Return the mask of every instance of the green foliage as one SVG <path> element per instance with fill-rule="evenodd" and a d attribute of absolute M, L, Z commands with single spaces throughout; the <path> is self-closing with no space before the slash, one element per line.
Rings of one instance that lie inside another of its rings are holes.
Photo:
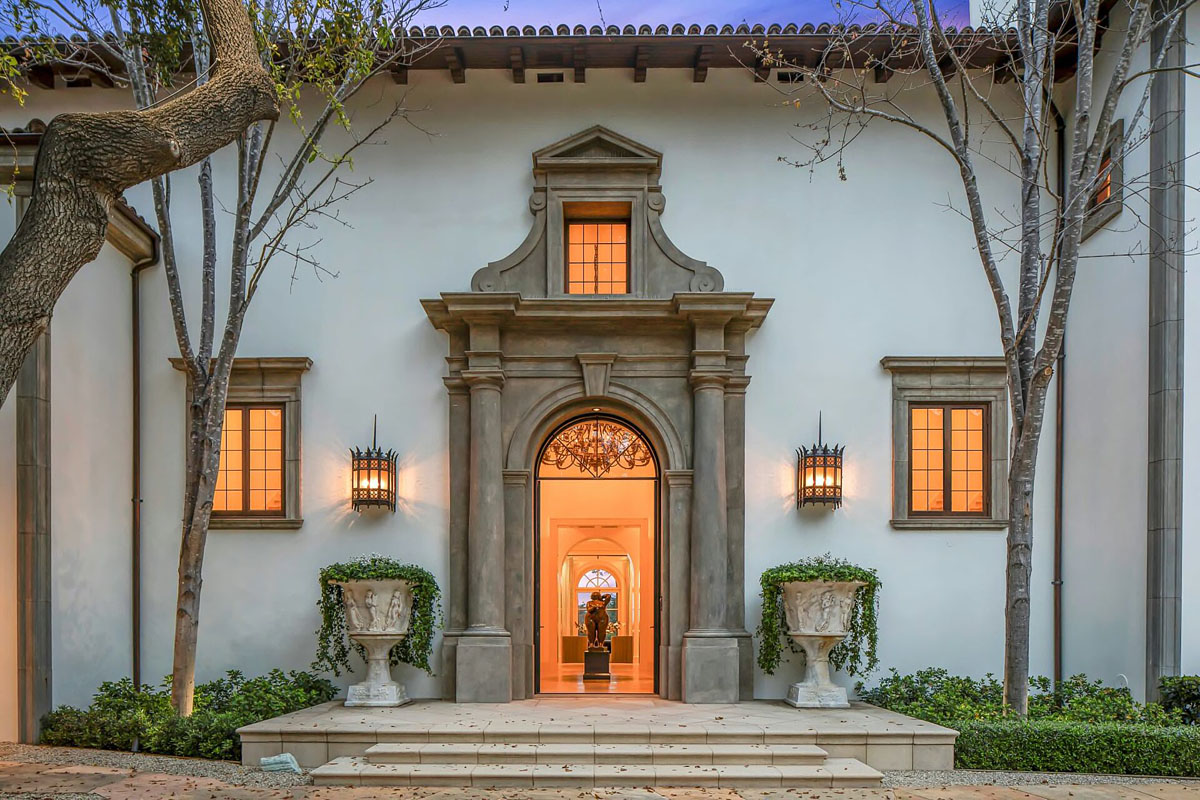
<path fill-rule="evenodd" d="M 433 575 L 421 567 L 376 554 L 371 554 L 351 561 L 329 565 L 319 572 L 320 596 L 318 602 L 323 622 L 318 633 L 317 656 L 312 665 L 314 669 L 330 671 L 339 676 L 341 668 L 352 673 L 349 660 L 350 643 L 346 631 L 341 587 L 330 582 L 358 580 L 404 580 L 410 583 L 413 595 L 413 604 L 408 635 L 390 652 L 391 664 L 406 663 L 433 674 L 429 661 L 432 650 L 434 633 L 441 622 L 440 589 Z M 353 645 L 360 654 L 365 656 L 362 646 Z"/>
<path fill-rule="evenodd" d="M 329 681 L 304 672 L 274 670 L 266 675 L 247 680 L 239 671 L 229 671 L 224 678 L 196 686 L 194 713 L 188 717 L 177 716 L 170 705 L 170 677 L 166 678 L 158 688 L 146 684 L 137 689 L 128 678 L 102 684 L 86 711 L 64 705 L 44 717 L 41 744 L 122 750 L 137 750 L 159 754 L 239 761 L 242 747 L 235 731 L 240 727 L 334 699 L 339 689 Z"/>
<path fill-rule="evenodd" d="M 829 662 L 836 669 L 843 669 L 850 674 L 867 674 L 877 666 L 877 626 L 878 592 L 882 584 L 874 570 L 857 566 L 826 554 L 767 569 L 761 576 L 762 616 L 757 632 L 759 639 L 758 665 L 768 674 L 773 674 L 783 658 L 783 643 L 785 639 L 793 653 L 799 650 L 786 634 L 782 584 L 794 581 L 860 581 L 867 584 L 857 590 L 850 620 L 849 633 L 830 653 Z"/>
<path fill-rule="evenodd" d="M 1001 683 L 990 673 L 981 679 L 951 675 L 944 669 L 928 668 L 911 675 L 901 675 L 894 669 L 873 688 L 867 689 L 860 682 L 856 688 L 860 698 L 866 702 L 953 728 L 966 721 L 997 720 L 1006 717 Z M 1065 680 L 1057 687 L 1046 677 L 1031 677 L 1028 714 L 1030 720 L 1052 720 L 1088 723 L 1117 722 L 1165 726 L 1181 723 L 1180 714 L 1153 703 L 1142 704 L 1135 701 L 1127 687 L 1106 687 L 1099 681 L 1089 681 L 1085 675 L 1076 675 Z"/>
<path fill-rule="evenodd" d="M 1179 713 L 1183 722 L 1193 725 L 1200 725 L 1200 676 L 1176 676 L 1160 678 L 1160 690 L 1162 697 L 1163 706 L 1168 709 Z"/>
<path fill-rule="evenodd" d="M 957 726 L 960 734 L 955 746 L 956 768 L 975 769 L 1184 776 L 1200 777 L 1200 727 L 1182 725 L 1166 726 L 1147 724 L 1111 722 L 1091 723 L 1057 719 L 1033 720 L 980 720 L 963 722 Z"/>
<path fill-rule="evenodd" d="M 1076 674 L 1055 687 L 1047 677 L 1032 677 L 1027 719 L 1005 716 L 1002 685 L 990 674 L 981 679 L 950 675 L 945 669 L 931 668 L 903 676 L 894 669 L 873 688 L 856 687 L 861 700 L 961 731 L 955 749 L 957 768 L 1193 776 L 1200 775 L 1200 728 L 1184 725 L 1180 709 L 1136 702 L 1126 687 L 1109 687 Z"/>

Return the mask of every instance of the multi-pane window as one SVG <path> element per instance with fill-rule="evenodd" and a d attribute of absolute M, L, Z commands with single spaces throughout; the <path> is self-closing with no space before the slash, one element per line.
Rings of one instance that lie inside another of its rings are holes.
<path fill-rule="evenodd" d="M 910 406 L 910 513 L 917 515 L 933 515 L 950 514 L 978 515 L 987 513 L 989 506 L 987 491 L 987 465 L 989 461 L 987 405 L 928 404 Z"/>
<path fill-rule="evenodd" d="M 629 292 L 628 233 L 628 221 L 588 220 L 584 221 L 569 221 L 567 225 L 567 294 L 625 294 Z"/>
<path fill-rule="evenodd" d="M 282 515 L 284 511 L 284 449 L 283 445 L 284 409 L 282 405 L 248 405 L 226 404 L 220 463 L 213 508 L 215 514 L 238 515 Z"/>
<path fill-rule="evenodd" d="M 1098 185 L 1089 200 L 1088 211 L 1095 209 L 1111 199 L 1113 195 L 1113 175 L 1112 171 L 1113 159 L 1111 146 L 1104 153 L 1097 171 L 1101 177 Z"/>

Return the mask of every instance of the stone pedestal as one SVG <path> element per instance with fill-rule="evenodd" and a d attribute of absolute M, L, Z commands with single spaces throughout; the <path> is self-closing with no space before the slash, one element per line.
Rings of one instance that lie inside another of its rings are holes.
<path fill-rule="evenodd" d="M 403 639 L 403 635 L 359 633 L 351 637 L 367 650 L 367 675 L 364 681 L 351 685 L 348 689 L 345 705 L 349 707 L 395 707 L 411 702 L 406 693 L 405 686 L 391 679 L 389 654 L 392 648 Z"/>
<path fill-rule="evenodd" d="M 366 651 L 367 673 L 365 680 L 349 687 L 345 705 L 368 707 L 394 707 L 410 702 L 403 685 L 391 679 L 389 651 L 408 634 L 413 599 L 410 584 L 402 580 L 357 580 L 333 583 L 341 587 L 347 634 L 354 642 L 363 646 Z"/>
<path fill-rule="evenodd" d="M 690 634 L 685 635 L 682 655 L 683 699 L 684 703 L 736 703 L 739 699 L 739 648 L 735 638 L 729 636 L 717 637 L 697 636 Z"/>
<path fill-rule="evenodd" d="M 507 635 L 471 635 L 469 631 L 458 640 L 455 685 L 457 702 L 508 703 L 512 698 L 512 651 L 511 638 Z"/>
<path fill-rule="evenodd" d="M 784 607 L 789 635 L 805 653 L 805 678 L 789 688 L 786 702 L 796 707 L 809 708 L 849 708 L 846 690 L 831 681 L 828 653 L 847 635 L 856 592 L 865 584 L 857 581 L 845 582 L 808 581 L 783 583 Z"/>
<path fill-rule="evenodd" d="M 606 681 L 611 680 L 610 663 L 610 653 L 605 649 L 592 650 L 588 649 L 584 654 L 584 680 Z"/>

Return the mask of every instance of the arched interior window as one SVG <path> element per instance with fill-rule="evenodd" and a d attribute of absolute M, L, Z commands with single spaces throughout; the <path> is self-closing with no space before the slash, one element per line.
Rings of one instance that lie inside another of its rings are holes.
<path fill-rule="evenodd" d="M 610 622 L 607 637 L 610 638 L 619 632 L 618 615 L 618 605 L 619 597 L 617 581 L 614 575 L 607 570 L 596 568 L 583 573 L 578 583 L 577 602 L 577 623 L 581 636 L 585 630 L 585 624 L 584 619 L 587 605 L 592 593 L 597 591 L 611 596 L 607 609 Z"/>

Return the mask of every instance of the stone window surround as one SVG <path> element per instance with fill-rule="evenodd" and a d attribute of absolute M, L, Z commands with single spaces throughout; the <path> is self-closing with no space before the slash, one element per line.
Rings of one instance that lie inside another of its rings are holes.
<path fill-rule="evenodd" d="M 1001 530 L 1007 527 L 1008 491 L 1007 479 L 1008 457 L 1007 371 L 1003 357 L 907 357 L 887 356 L 880 363 L 892 375 L 892 436 L 893 446 L 892 469 L 892 528 L 904 530 Z M 988 404 L 989 410 L 991 451 L 990 456 L 990 514 L 984 517 L 950 515 L 935 517 L 911 516 L 909 512 L 909 406 L 914 403 L 949 403 L 974 402 Z"/>
<path fill-rule="evenodd" d="M 1123 150 L 1125 142 L 1124 131 L 1124 120 L 1116 120 L 1112 124 L 1104 152 L 1110 153 L 1112 164 L 1110 171 L 1111 193 L 1107 200 L 1086 212 L 1080 241 L 1085 241 L 1097 231 L 1103 228 L 1123 211 Z"/>
<path fill-rule="evenodd" d="M 242 514 L 225 516 L 214 513 L 211 518 L 210 530 L 295 530 L 304 525 L 301 510 L 301 377 L 312 365 L 312 359 L 305 357 L 265 357 L 261 358 L 235 358 L 231 372 L 227 399 L 227 403 L 271 403 L 284 405 L 284 515 L 251 516 Z M 186 372 L 182 359 L 172 357 L 171 362 L 176 369 Z"/>

